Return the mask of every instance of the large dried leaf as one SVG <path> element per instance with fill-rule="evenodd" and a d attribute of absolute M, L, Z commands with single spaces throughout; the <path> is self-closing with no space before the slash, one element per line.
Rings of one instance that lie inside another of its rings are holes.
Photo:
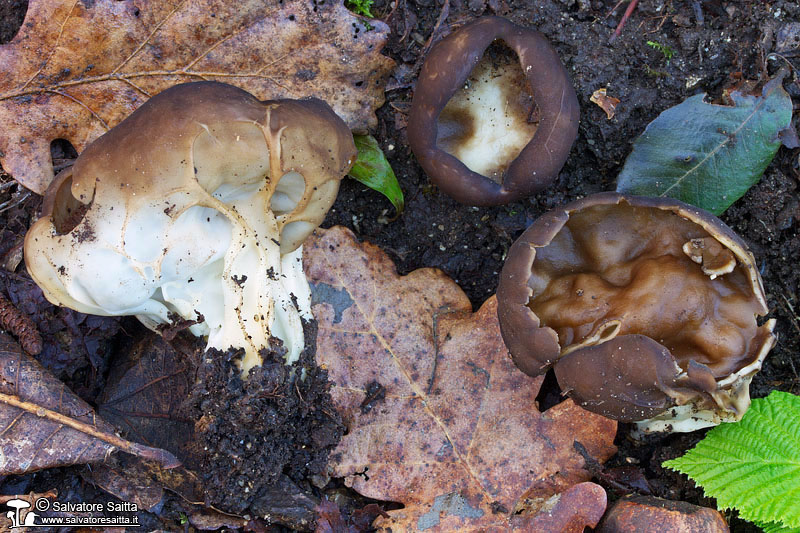
<path fill-rule="evenodd" d="M 352 129 L 363 132 L 377 121 L 373 112 L 384 101 L 382 82 L 393 62 L 379 53 L 389 32 L 385 24 L 372 20 L 370 31 L 338 1 L 322 2 L 311 0 L 240 0 L 233 2 L 214 0 L 31 0 L 22 30 L 11 42 L 0 47 L 0 160 L 4 169 L 27 187 L 40 194 L 54 177 L 49 148 L 51 140 L 64 137 L 80 151 L 153 95 L 177 83 L 202 80 L 223 81 L 244 88 L 261 99 L 315 96 L 327 101 Z"/>
<path fill-rule="evenodd" d="M 524 531 L 583 531 L 584 526 L 599 519 L 606 505 L 603 489 L 589 483 L 577 486 L 590 477 L 573 445 L 577 440 L 600 462 L 612 455 L 616 423 L 581 409 L 568 400 L 540 414 L 534 402 L 543 378 L 530 378 L 515 368 L 500 336 L 494 297 L 473 314 L 468 300 L 458 286 L 436 269 L 421 269 L 400 277 L 388 257 L 372 244 L 359 244 L 348 230 L 335 228 L 315 234 L 306 244 L 306 271 L 312 285 L 314 310 L 319 326 L 317 356 L 334 384 L 332 394 L 349 428 L 331 459 L 331 472 L 367 497 L 404 503 L 404 509 L 390 512 L 391 518 L 378 520 L 379 527 L 396 531 Z"/>
<path fill-rule="evenodd" d="M 126 441 L 117 436 L 113 427 L 95 415 L 91 407 L 73 393 L 33 359 L 22 352 L 17 344 L 5 335 L 0 335 L 0 475 L 23 473 L 40 469 L 101 461 L 117 448 L 146 458 L 156 460 L 169 467 L 180 464 L 175 457 L 165 451 L 144 446 Z"/>

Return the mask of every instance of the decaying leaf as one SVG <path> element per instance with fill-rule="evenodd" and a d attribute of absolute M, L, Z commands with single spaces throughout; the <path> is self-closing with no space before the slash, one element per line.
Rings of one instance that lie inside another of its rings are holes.
<path fill-rule="evenodd" d="M 617 105 L 621 102 L 619 99 L 611 96 L 607 96 L 607 88 L 600 88 L 593 92 L 590 98 L 591 102 L 599 106 L 606 114 L 609 120 L 614 117 Z"/>
<path fill-rule="evenodd" d="M 54 176 L 49 146 L 56 137 L 70 141 L 79 152 L 153 95 L 173 85 L 187 81 L 214 80 L 238 85 L 262 99 L 315 96 L 327 101 L 352 129 L 363 133 L 377 122 L 373 112 L 384 102 L 382 82 L 393 62 L 379 53 L 388 35 L 388 27 L 380 21 L 370 20 L 371 31 L 342 5 L 342 1 L 286 0 L 266 3 L 261 0 L 242 0 L 234 2 L 163 0 L 115 1 L 31 0 L 22 29 L 11 42 L 0 47 L 0 137 L 0 164 L 26 187 L 41 194 Z"/>
<path fill-rule="evenodd" d="M 0 495 L 0 504 L 6 504 L 9 500 L 19 498 L 24 496 L 23 500 L 24 499 L 29 502 L 33 502 L 37 499 L 42 498 L 56 499 L 58 495 L 57 489 L 51 489 L 46 492 L 42 493 L 37 493 L 32 491 L 24 495 Z"/>
<path fill-rule="evenodd" d="M 194 466 L 194 458 L 187 454 L 185 448 L 192 440 L 193 423 L 182 419 L 177 412 L 187 397 L 194 374 L 190 356 L 176 352 L 159 336 L 148 331 L 129 346 L 119 350 L 110 374 L 99 400 L 98 411 L 103 418 L 112 423 L 130 439 L 167 449 L 175 453 L 185 466 Z M 185 467 L 165 470 L 157 465 L 129 457 L 118 457 L 94 468 L 86 474 L 92 483 L 119 499 L 136 503 L 140 509 L 149 510 L 161 503 L 164 487 L 181 496 L 188 503 L 202 501 L 202 485 L 199 475 Z"/>
<path fill-rule="evenodd" d="M 0 475 L 23 473 L 45 468 L 102 461 L 116 449 L 158 461 L 168 467 L 180 465 L 179 461 L 168 452 L 129 442 L 117 436 L 113 427 L 95 415 L 91 407 L 75 395 L 33 359 L 23 353 L 17 344 L 5 335 L 0 335 Z"/>
<path fill-rule="evenodd" d="M 185 465 L 188 459 L 182 451 L 187 444 L 186 436 L 192 433 L 194 421 L 186 420 L 178 414 L 181 404 L 186 400 L 194 379 L 194 368 L 190 363 L 191 359 L 173 350 L 161 337 L 148 332 L 141 337 L 115 361 L 107 383 L 99 400 L 98 411 L 101 416 L 124 432 L 131 439 L 153 446 L 170 449 L 178 455 Z"/>
<path fill-rule="evenodd" d="M 96 465 L 84 475 L 92 484 L 123 501 L 135 503 L 140 510 L 150 511 L 154 509 L 163 501 L 164 489 L 162 485 L 154 481 L 143 469 L 131 468 L 124 470 L 115 467 L 113 460 L 111 464 L 102 464 Z"/>
<path fill-rule="evenodd" d="M 590 478 L 572 444 L 578 440 L 592 456 L 603 462 L 612 454 L 616 423 L 581 409 L 568 400 L 540 414 L 535 401 L 542 378 L 531 378 L 516 370 L 500 337 L 494 297 L 473 314 L 467 297 L 454 282 L 435 269 L 421 269 L 400 277 L 388 257 L 372 244 L 359 244 L 347 229 L 337 228 L 317 232 L 305 245 L 305 268 L 312 286 L 315 316 L 319 325 L 317 356 L 333 383 L 332 395 L 349 429 L 330 459 L 330 471 L 367 497 L 404 503 L 405 508 L 389 512 L 392 517 L 375 521 L 381 529 L 397 531 L 528 531 L 536 522 L 578 531 L 600 517 L 605 507 L 605 493 L 597 485 L 574 486 Z M 576 516 L 585 516 L 587 521 L 575 526 Z M 366 393 L 380 387 L 385 390 L 382 395 Z"/>

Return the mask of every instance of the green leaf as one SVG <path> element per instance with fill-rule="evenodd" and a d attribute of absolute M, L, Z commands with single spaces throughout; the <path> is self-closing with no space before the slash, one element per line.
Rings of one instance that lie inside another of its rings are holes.
<path fill-rule="evenodd" d="M 762 529 L 764 533 L 800 533 L 800 528 L 793 528 L 787 527 L 780 523 L 771 522 L 767 523 L 756 522 L 755 524 Z"/>
<path fill-rule="evenodd" d="M 704 488 L 705 494 L 716 498 L 719 509 L 736 508 L 743 519 L 761 523 L 775 522 L 790 528 L 800 528 L 800 397 L 775 390 L 766 399 L 755 399 L 740 422 L 721 425 L 708 432 L 705 438 L 682 457 L 664 462 L 663 466 L 682 472 Z"/>
<path fill-rule="evenodd" d="M 705 209 L 719 215 L 757 182 L 781 145 L 780 133 L 790 127 L 792 112 L 792 100 L 781 85 L 783 76 L 779 75 L 765 85 L 761 97 L 732 92 L 733 107 L 711 104 L 704 101 L 705 95 L 696 95 L 663 112 L 649 124 L 641 136 L 636 140 L 617 181 L 617 192 L 649 196 L 672 197 Z"/>
<path fill-rule="evenodd" d="M 371 18 L 374 18 L 374 16 L 371 12 L 371 8 L 375 0 L 347 0 L 346 4 L 348 9 L 357 14 Z"/>
<path fill-rule="evenodd" d="M 385 195 L 394 206 L 398 214 L 402 213 L 404 206 L 404 197 L 396 177 L 376 139 L 369 135 L 354 135 L 354 140 L 358 153 L 357 160 L 350 171 L 349 175 L 366 186 Z"/>

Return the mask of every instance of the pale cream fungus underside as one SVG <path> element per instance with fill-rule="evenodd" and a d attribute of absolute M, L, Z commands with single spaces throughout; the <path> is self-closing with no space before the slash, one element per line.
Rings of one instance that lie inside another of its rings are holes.
<path fill-rule="evenodd" d="M 447 103 L 438 118 L 437 144 L 441 149 L 459 159 L 471 170 L 500 183 L 507 168 L 534 136 L 538 124 L 532 90 L 515 54 L 505 47 L 495 44 L 486 53 L 472 71 L 466 82 Z"/>
<path fill-rule="evenodd" d="M 707 248 L 705 262 L 736 264 L 732 254 L 699 226 L 671 212 L 650 208 L 610 205 L 599 205 L 572 213 L 566 224 L 546 247 L 538 248 L 529 282 L 533 294 L 528 306 L 541 319 L 541 324 L 557 332 L 563 355 L 581 346 L 602 342 L 619 335 L 639 333 L 651 338 L 668 348 L 684 371 L 691 360 L 707 365 L 718 379 L 727 376 L 753 360 L 759 347 L 752 345 L 757 333 L 756 315 L 760 313 L 760 304 L 752 295 L 752 286 L 743 268 L 737 265 L 731 272 L 716 275 L 705 272 L 697 248 Z"/>

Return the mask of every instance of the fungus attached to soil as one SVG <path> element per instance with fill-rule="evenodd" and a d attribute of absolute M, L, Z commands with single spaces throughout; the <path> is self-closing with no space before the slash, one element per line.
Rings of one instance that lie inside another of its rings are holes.
<path fill-rule="evenodd" d="M 487 16 L 467 24 L 435 45 L 426 58 L 417 82 L 408 122 L 408 141 L 421 166 L 437 186 L 461 203 L 478 206 L 501 205 L 524 198 L 550 184 L 564 164 L 578 131 L 579 109 L 576 95 L 565 69 L 556 53 L 542 34 L 499 17 Z M 501 41 L 505 46 L 491 45 L 496 40 Z"/>
<path fill-rule="evenodd" d="M 503 337 L 517 367 L 533 377 L 553 368 L 562 391 L 586 409 L 620 421 L 637 422 L 642 431 L 687 431 L 740 419 L 749 406 L 749 383 L 774 343 L 774 318 L 759 326 L 758 319 L 768 312 L 762 283 L 753 257 L 741 239 L 713 215 L 678 201 L 602 193 L 571 203 L 539 218 L 511 247 L 498 285 L 498 311 Z"/>
<path fill-rule="evenodd" d="M 280 338 L 287 351 L 287 362 L 294 362 L 304 347 L 302 319 L 310 317 L 310 293 L 301 263 L 303 239 L 321 222 L 336 197 L 340 181 L 354 161 L 356 153 L 350 131 L 325 103 L 316 99 L 260 101 L 241 89 L 215 82 L 180 84 L 155 96 L 86 149 L 71 168 L 62 172 L 46 192 L 42 217 L 30 228 L 24 244 L 27 269 L 52 303 L 96 315 L 134 315 L 154 331 L 176 322 L 196 321 L 189 329 L 196 335 L 208 336 L 208 348 L 244 348 L 244 370 L 260 363 L 258 352 Z"/>

